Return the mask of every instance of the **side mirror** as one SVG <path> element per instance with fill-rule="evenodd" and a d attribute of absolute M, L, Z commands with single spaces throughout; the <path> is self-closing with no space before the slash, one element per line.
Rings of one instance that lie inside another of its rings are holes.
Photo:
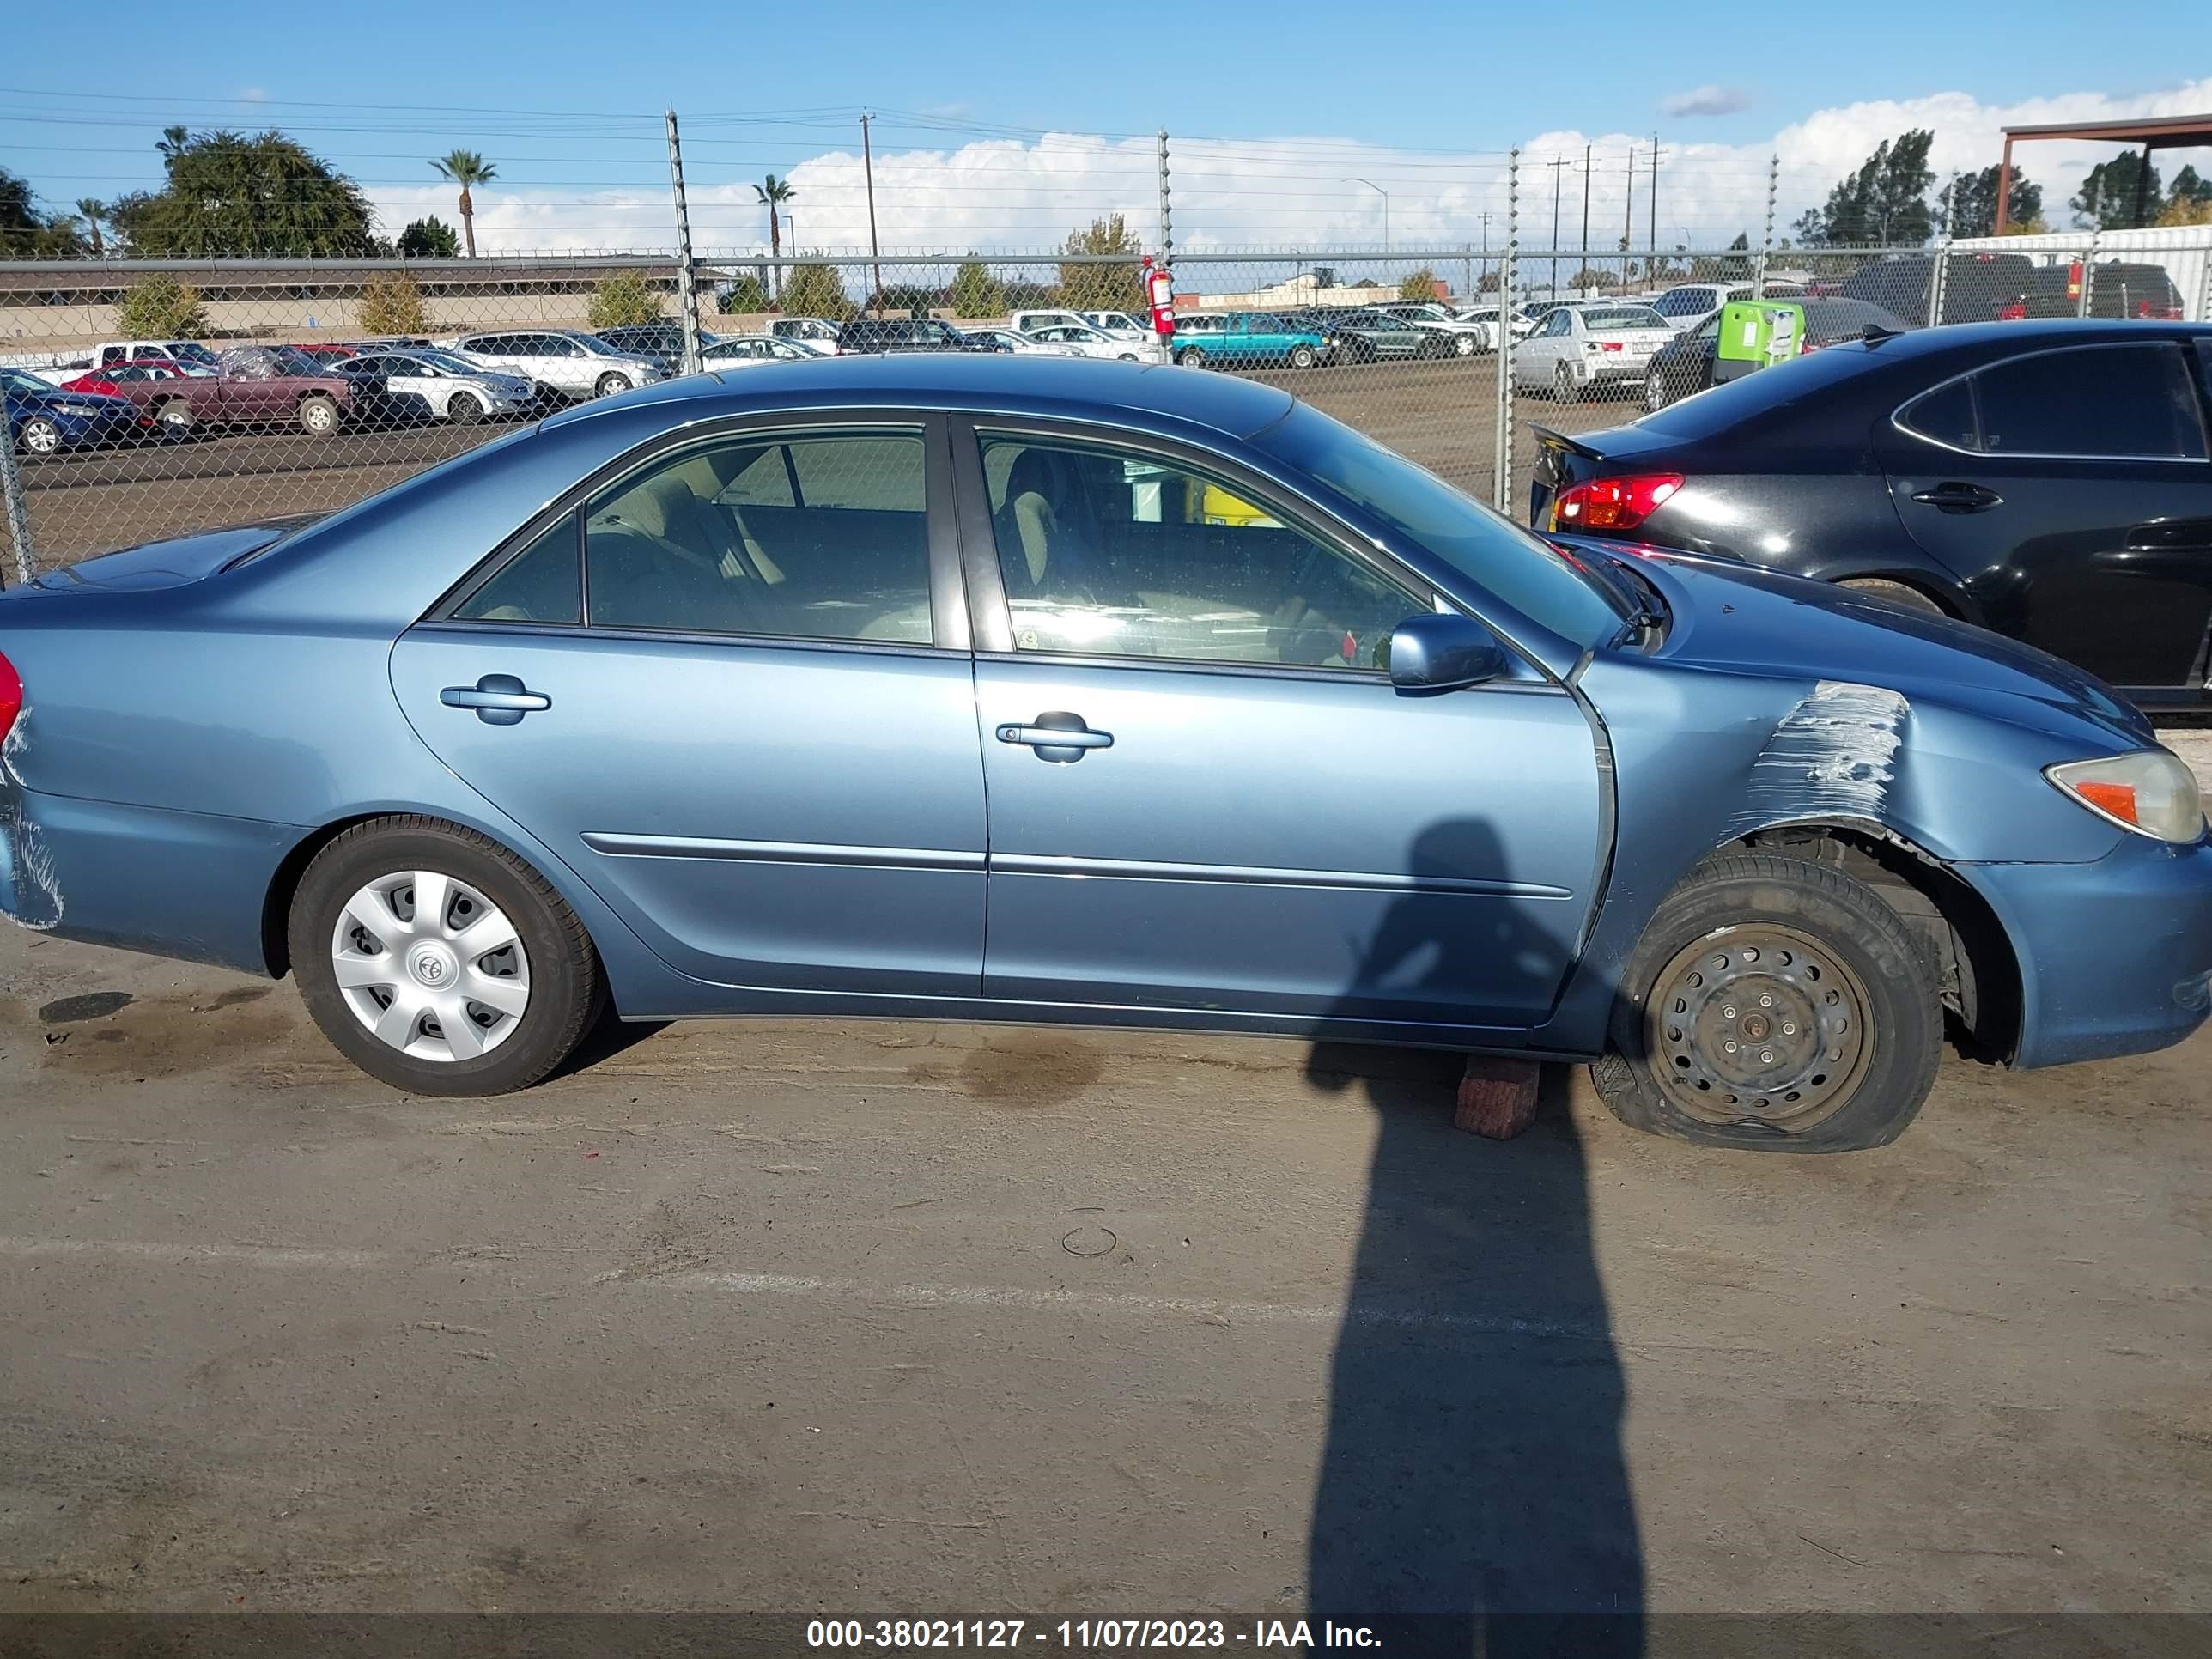
<path fill-rule="evenodd" d="M 1393 684 L 1402 692 L 1436 694 L 1495 679 L 1506 668 L 1506 653 L 1493 634 L 1480 622 L 1460 614 L 1436 612 L 1409 617 L 1393 633 L 1389 645 L 1389 670 Z"/>

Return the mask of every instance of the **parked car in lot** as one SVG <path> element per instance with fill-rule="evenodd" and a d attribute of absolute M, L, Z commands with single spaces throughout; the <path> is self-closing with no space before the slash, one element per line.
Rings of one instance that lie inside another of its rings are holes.
<path fill-rule="evenodd" d="M 1650 412 L 1712 386 L 1720 329 L 1720 313 L 1717 312 L 1692 330 L 1677 334 L 1650 359 L 1644 380 L 1644 408 Z M 1900 334 L 1917 325 L 1865 301 L 1832 298 L 1802 300 L 1804 326 L 1799 346 L 1800 354 L 1864 337 L 1869 331 Z"/>
<path fill-rule="evenodd" d="M 1547 313 L 1534 332 L 1512 347 L 1512 368 L 1516 380 L 1532 390 L 1546 388 L 1561 403 L 1574 403 L 1590 389 L 1644 381 L 1655 355 L 1674 337 L 1665 319 L 1648 307 L 1616 306 L 1562 306 Z"/>
<path fill-rule="evenodd" d="M 2147 707 L 2203 706 L 2212 616 L 2212 465 L 2208 465 L 2206 387 L 2212 383 L 2212 328 L 2191 325 L 2072 321 L 1960 325 L 1832 347 L 1759 372 L 1619 428 L 1577 435 L 1544 434 L 1530 501 L 1531 522 L 1738 559 L 1849 586 L 1927 614 L 1962 617 L 2071 660 Z"/>
<path fill-rule="evenodd" d="M 970 338 L 1002 346 L 1009 352 L 1016 355 L 1079 357 L 1085 354 L 1065 343 L 1049 343 L 1010 328 L 968 326 L 962 331 Z"/>
<path fill-rule="evenodd" d="M 710 370 L 749 367 L 769 362 L 797 362 L 821 360 L 833 354 L 817 345 L 764 334 L 722 337 L 702 351 L 702 366 Z"/>
<path fill-rule="evenodd" d="M 1041 343 L 1063 346 L 1082 356 L 1140 363 L 1164 363 L 1169 361 L 1167 350 L 1156 343 L 1109 335 L 1085 324 L 1051 324 L 1028 331 L 1030 337 Z"/>
<path fill-rule="evenodd" d="M 1440 303 L 1433 301 L 1397 301 L 1380 306 L 1375 308 L 1419 327 L 1436 331 L 1448 337 L 1452 355 L 1466 356 L 1488 348 L 1488 339 L 1492 329 L 1483 322 L 1465 320 Z"/>
<path fill-rule="evenodd" d="M 1002 349 L 995 343 L 973 339 L 948 323 L 932 318 L 875 318 L 861 315 L 845 323 L 839 334 L 839 350 L 844 354 L 894 351 L 931 351 L 1000 353 Z"/>
<path fill-rule="evenodd" d="M 88 370 L 61 383 L 62 391 L 88 392 L 106 396 L 127 398 L 143 407 L 155 387 L 170 386 L 191 378 L 179 364 L 147 359 Z"/>
<path fill-rule="evenodd" d="M 1994 314 L 2002 320 L 2081 316 L 2156 320 L 2181 320 L 2185 314 L 2185 300 L 2169 272 L 2160 265 L 2099 260 L 2087 269 L 2084 308 L 2085 266 L 2079 261 L 2033 268 L 2020 292 L 2000 298 Z"/>
<path fill-rule="evenodd" d="M 1449 340 L 1438 331 L 1420 328 L 1378 309 L 1356 307 L 1310 313 L 1335 343 L 1337 361 L 1355 363 L 1370 363 L 1381 361 L 1442 357 L 1451 354 L 1455 349 Z"/>
<path fill-rule="evenodd" d="M 21 453 L 36 458 L 49 457 L 68 450 L 126 441 L 142 435 L 151 424 L 137 403 L 122 396 L 63 389 L 24 369 L 0 368 L 0 390 L 4 390 L 9 440 Z"/>
<path fill-rule="evenodd" d="M 839 325 L 823 319 L 806 316 L 779 316 L 770 318 L 765 325 L 765 331 L 776 337 L 812 345 L 831 355 L 838 353 Z"/>
<path fill-rule="evenodd" d="M 1077 319 L 1112 337 L 1143 342 L 1157 343 L 1157 333 L 1148 322 L 1140 320 L 1124 312 L 1108 310 L 1093 310 L 1075 313 Z"/>
<path fill-rule="evenodd" d="M 1316 321 L 1290 319 L 1267 313 L 1191 312 L 1179 315 L 1172 348 L 1173 361 L 1188 366 L 1311 368 L 1329 362 L 1335 353 L 1332 340 Z"/>
<path fill-rule="evenodd" d="M 646 357 L 654 362 L 665 374 L 674 374 L 680 369 L 684 346 L 682 327 L 678 321 L 661 320 L 646 324 L 617 326 L 597 331 L 597 337 L 617 351 Z M 702 330 L 699 338 L 702 349 L 716 343 L 723 337 Z"/>
<path fill-rule="evenodd" d="M 1934 1079 L 1946 1014 L 2022 1068 L 2165 1047 L 2200 1027 L 2212 968 L 2212 854 L 2191 776 L 2136 713 L 2080 672 L 2012 642 L 1723 559 L 1541 539 L 1281 391 L 1243 379 L 949 354 L 688 378 L 529 426 L 312 526 L 219 531 L 90 560 L 0 592 L 0 907 L 46 933 L 295 975 L 331 1043 L 369 1073 L 416 1096 L 482 1096 L 543 1079 L 600 1016 L 878 1016 L 1251 1031 L 1585 1059 L 1627 1122 L 1711 1146 L 1810 1152 L 1878 1145 L 1905 1127 Z"/>
<path fill-rule="evenodd" d="M 489 418 L 526 415 L 536 403 L 537 387 L 527 377 L 487 369 L 457 355 L 433 347 L 399 350 L 364 349 L 349 361 L 357 372 L 376 375 L 384 382 L 386 404 L 394 418 L 434 418 L 466 425 Z"/>
<path fill-rule="evenodd" d="M 574 401 L 609 395 L 667 378 L 665 373 L 652 357 L 617 351 L 593 335 L 580 330 L 547 329 L 491 331 L 464 335 L 441 343 L 443 348 L 478 366 L 527 378 L 552 393 Z"/>
<path fill-rule="evenodd" d="M 1461 307 L 1456 313 L 1461 321 L 1476 324 L 1482 329 L 1481 349 L 1489 351 L 1498 350 L 1498 308 L 1495 303 L 1471 305 Z M 1510 338 L 1517 340 L 1534 331 L 1538 319 L 1520 308 L 1509 312 L 1508 325 Z"/>
<path fill-rule="evenodd" d="M 1658 313 L 1677 332 L 1690 331 L 1717 313 L 1729 300 L 1750 295 L 1753 285 L 1748 282 L 1686 283 L 1674 286 L 1639 301 Z"/>
<path fill-rule="evenodd" d="M 151 416 L 178 435 L 194 428 L 292 424 L 314 437 L 333 434 L 350 420 L 373 414 L 381 384 L 372 386 L 282 347 L 249 346 L 229 349 L 220 356 L 214 375 L 191 376 L 171 386 L 157 386 L 148 402 Z"/>
<path fill-rule="evenodd" d="M 2035 267 L 2027 257 L 2021 254 L 1954 252 L 1943 264 L 1939 317 L 1930 318 L 1931 289 L 1936 272 L 1936 258 L 1929 255 L 1894 256 L 1870 261 L 1850 273 L 1836 289 L 1840 297 L 1864 301 L 1920 324 L 1986 321 L 1996 317 L 2003 306 L 2033 285 Z"/>

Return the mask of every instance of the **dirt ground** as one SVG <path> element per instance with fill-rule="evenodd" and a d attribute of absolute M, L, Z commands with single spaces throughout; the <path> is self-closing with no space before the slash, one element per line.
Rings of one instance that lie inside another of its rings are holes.
<path fill-rule="evenodd" d="M 490 1103 L 403 1098 L 343 1066 L 281 987 L 8 931 L 0 947 L 0 1610 L 771 1610 L 806 1613 L 1207 1613 L 1567 1606 L 1618 1610 L 2205 1611 L 2212 1600 L 2203 1502 L 2212 1487 L 2212 1161 L 2205 1158 L 2209 1037 L 2151 1058 L 2018 1077 L 1951 1059 L 1920 1123 L 1886 1151 L 1815 1159 L 1702 1152 L 1625 1130 L 1561 1067 L 1534 1131 L 1505 1145 L 1453 1133 L 1449 1058 L 1255 1041 L 860 1024 L 699 1024 L 636 1031 L 542 1089 Z"/>

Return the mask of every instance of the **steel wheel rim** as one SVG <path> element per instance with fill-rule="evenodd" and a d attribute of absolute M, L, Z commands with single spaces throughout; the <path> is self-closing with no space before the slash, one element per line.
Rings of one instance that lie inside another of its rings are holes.
<path fill-rule="evenodd" d="M 305 411 L 305 422 L 311 431 L 320 433 L 327 431 L 335 424 L 334 413 L 328 406 L 320 404 L 310 403 Z"/>
<path fill-rule="evenodd" d="M 390 872 L 361 886 L 343 907 L 333 927 L 330 959 L 341 998 L 361 1024 L 386 1046 L 417 1059 L 447 1064 L 478 1058 L 500 1047 L 519 1026 L 530 1005 L 531 986 L 528 957 L 514 923 L 480 890 L 440 872 L 411 870 Z"/>
<path fill-rule="evenodd" d="M 1881 1041 L 1869 1025 L 1868 990 L 1857 974 L 1831 949 L 1794 927 L 1761 924 L 1719 929 L 1681 949 L 1658 975 L 1645 1009 L 1646 1051 L 1662 1090 L 1682 1111 L 1703 1122 L 1800 1133 L 1827 1120 L 1847 1102 L 1873 1063 Z"/>

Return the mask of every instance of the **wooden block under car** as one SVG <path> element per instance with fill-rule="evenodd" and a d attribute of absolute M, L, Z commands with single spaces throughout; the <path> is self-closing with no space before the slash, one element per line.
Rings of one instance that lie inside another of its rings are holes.
<path fill-rule="evenodd" d="M 1473 1055 L 1468 1057 L 1458 1090 L 1454 1127 L 1462 1131 L 1499 1140 L 1512 1139 L 1526 1130 L 1534 1119 L 1538 1103 L 1540 1066 L 1536 1061 Z"/>

